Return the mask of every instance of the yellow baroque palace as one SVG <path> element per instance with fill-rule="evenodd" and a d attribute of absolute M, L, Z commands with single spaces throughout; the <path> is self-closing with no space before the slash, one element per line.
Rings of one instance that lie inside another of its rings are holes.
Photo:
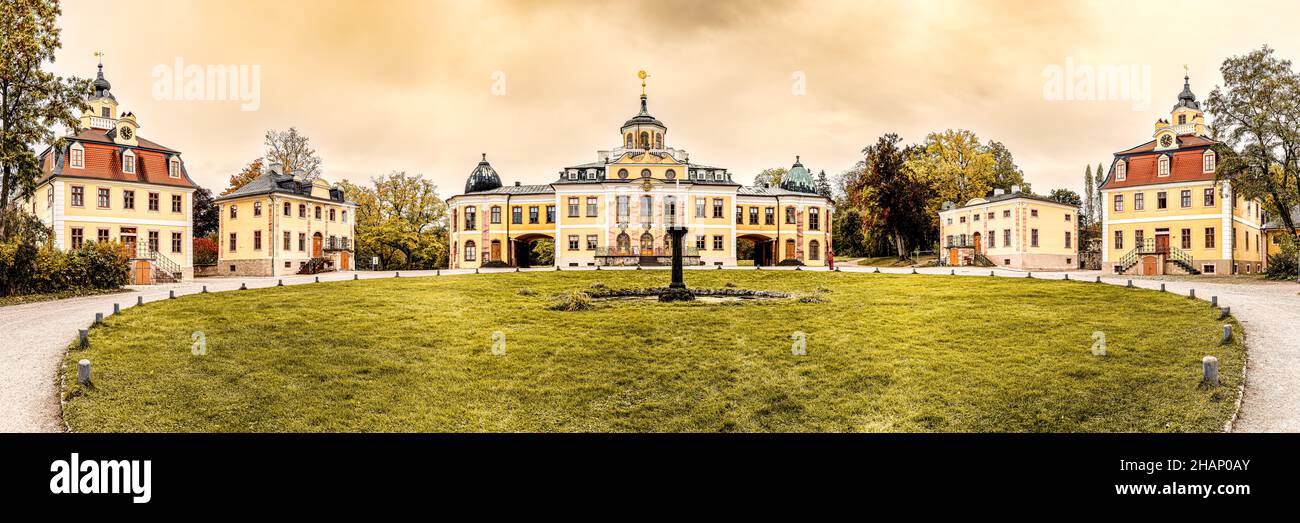
<path fill-rule="evenodd" d="M 686 151 L 668 146 L 666 125 L 649 114 L 643 81 L 639 112 L 619 128 L 619 147 L 598 151 L 596 161 L 565 167 L 557 180 L 537 185 L 502 185 L 500 177 L 484 155 L 466 181 L 464 193 L 448 199 L 451 214 L 449 266 L 455 268 L 506 266 L 525 267 L 538 265 L 535 247 L 539 240 L 552 240 L 554 265 L 564 267 L 627 265 L 668 265 L 671 255 L 667 227 L 683 223 L 687 228 L 683 254 L 686 265 L 737 265 L 738 248 L 748 242 L 750 258 L 757 265 L 825 265 L 832 250 L 831 227 L 834 209 L 831 200 L 818 194 L 810 172 L 797 159 L 778 186 L 744 186 L 733 181 L 729 170 L 693 162 Z"/>

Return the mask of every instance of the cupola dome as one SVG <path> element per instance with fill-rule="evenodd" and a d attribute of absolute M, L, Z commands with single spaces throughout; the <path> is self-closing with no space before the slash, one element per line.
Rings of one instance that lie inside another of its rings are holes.
<path fill-rule="evenodd" d="M 466 181 L 464 193 L 488 191 L 502 187 L 502 184 L 497 173 L 486 159 L 486 154 L 484 153 L 481 160 L 473 170 Z"/>
<path fill-rule="evenodd" d="M 783 189 L 796 192 L 812 193 L 816 194 L 816 187 L 810 172 L 800 163 L 799 156 L 796 156 L 796 161 L 791 168 L 785 174 L 782 179 L 780 186 Z"/>

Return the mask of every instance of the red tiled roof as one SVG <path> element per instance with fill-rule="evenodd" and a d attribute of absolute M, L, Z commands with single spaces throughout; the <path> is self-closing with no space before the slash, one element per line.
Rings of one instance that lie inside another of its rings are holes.
<path fill-rule="evenodd" d="M 80 142 L 85 151 L 83 168 L 71 168 L 65 155 L 63 166 L 57 174 L 61 176 L 78 177 L 185 187 L 198 187 L 189 177 L 183 162 L 179 179 L 169 176 L 168 165 L 169 154 L 179 154 L 174 150 L 137 136 L 138 146 L 131 148 L 136 155 L 136 174 L 122 172 L 121 151 L 125 146 L 114 144 L 103 129 L 87 129 L 67 138 L 71 142 Z M 54 152 L 51 148 L 45 152 L 42 160 L 43 176 L 41 182 L 55 174 Z"/>
<path fill-rule="evenodd" d="M 1125 180 L 1116 180 L 1114 174 L 1114 164 L 1112 164 L 1107 180 L 1102 188 L 1107 189 L 1169 183 L 1196 181 L 1209 181 L 1215 179 L 1215 172 L 1203 172 L 1203 155 L 1207 146 L 1217 143 L 1213 140 L 1195 135 L 1184 135 L 1179 137 L 1179 149 L 1158 152 L 1154 151 L 1154 141 L 1117 153 L 1117 159 L 1127 161 Z M 1163 155 L 1170 155 L 1170 171 L 1168 176 L 1157 176 L 1158 158 Z"/>

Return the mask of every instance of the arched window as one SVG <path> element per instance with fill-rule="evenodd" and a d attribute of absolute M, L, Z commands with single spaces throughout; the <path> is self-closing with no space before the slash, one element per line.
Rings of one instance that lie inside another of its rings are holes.
<path fill-rule="evenodd" d="M 1216 169 L 1216 158 L 1215 153 L 1211 150 L 1207 150 L 1203 156 L 1203 172 L 1208 173 L 1213 173 Z"/>
<path fill-rule="evenodd" d="M 656 133 L 655 144 L 655 149 L 663 149 L 663 135 L 660 133 Z"/>
<path fill-rule="evenodd" d="M 642 234 L 640 241 L 640 247 L 642 251 L 652 252 L 654 247 L 653 244 L 653 236 L 649 232 Z"/>
<path fill-rule="evenodd" d="M 1158 176 L 1167 176 L 1170 174 L 1170 170 L 1169 157 L 1166 155 L 1160 155 L 1158 162 Z"/>
<path fill-rule="evenodd" d="M 644 178 L 650 178 L 651 176 L 651 171 L 648 169 L 643 169 L 641 172 L 641 177 Z"/>
<path fill-rule="evenodd" d="M 463 257 L 465 261 L 474 261 L 476 258 L 475 241 L 466 241 L 464 249 L 464 257 Z"/>
<path fill-rule="evenodd" d="M 621 253 L 626 253 L 630 252 L 631 247 L 630 242 L 630 237 L 625 233 L 620 233 L 617 238 L 616 241 L 617 250 Z"/>
<path fill-rule="evenodd" d="M 809 258 L 812 260 L 820 260 L 820 243 L 816 240 L 812 240 L 809 244 L 809 251 L 810 249 Z"/>
<path fill-rule="evenodd" d="M 626 136 L 626 143 L 625 147 L 630 148 L 634 147 L 633 146 L 634 139 L 632 133 L 628 133 Z"/>
<path fill-rule="evenodd" d="M 70 147 L 69 154 L 69 164 L 71 168 L 84 168 L 84 147 L 79 143 L 75 143 Z"/>
<path fill-rule="evenodd" d="M 1116 162 L 1114 170 L 1115 172 L 1115 179 L 1118 181 L 1122 181 L 1126 180 L 1126 164 L 1125 160 L 1121 159 Z"/>
<path fill-rule="evenodd" d="M 808 217 L 808 228 L 811 230 L 820 230 L 820 213 L 819 208 L 815 207 L 809 208 Z"/>
<path fill-rule="evenodd" d="M 667 224 L 671 225 L 677 223 L 676 216 L 677 218 L 676 207 L 676 198 L 673 196 L 666 196 L 664 199 L 664 219 Z"/>
<path fill-rule="evenodd" d="M 639 142 L 638 147 L 644 149 L 648 149 L 650 144 L 650 138 L 648 132 L 642 131 L 639 136 Z"/>
<path fill-rule="evenodd" d="M 621 179 L 627 179 L 629 175 L 627 169 L 620 169 L 618 172 L 618 177 Z"/>
<path fill-rule="evenodd" d="M 676 178 L 676 174 L 675 170 L 671 169 L 668 169 L 665 174 L 667 179 L 671 180 Z"/>

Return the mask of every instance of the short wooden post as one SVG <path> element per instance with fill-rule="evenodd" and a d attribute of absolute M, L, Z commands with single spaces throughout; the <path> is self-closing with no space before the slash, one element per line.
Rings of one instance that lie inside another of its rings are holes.
<path fill-rule="evenodd" d="M 479 268 L 475 268 L 475 274 L 479 274 L 480 272 Z"/>
<path fill-rule="evenodd" d="M 1227 344 L 1231 342 L 1232 338 L 1232 324 L 1223 324 L 1223 332 L 1221 342 L 1221 344 Z"/>
<path fill-rule="evenodd" d="M 94 324 L 97 325 L 102 324 L 103 320 L 103 313 L 96 312 L 95 315 Z"/>
<path fill-rule="evenodd" d="M 796 266 L 795 270 L 797 271 L 801 270 L 801 267 L 800 266 Z"/>
<path fill-rule="evenodd" d="M 879 273 L 881 272 L 879 268 L 877 268 L 879 267 L 875 268 L 874 273 Z"/>
<path fill-rule="evenodd" d="M 1212 386 L 1219 384 L 1219 363 L 1216 357 L 1212 356 L 1206 356 L 1202 359 L 1203 371 L 1203 383 Z"/>
<path fill-rule="evenodd" d="M 440 267 L 439 269 L 436 269 L 436 276 L 440 276 L 441 275 L 440 271 Z"/>
<path fill-rule="evenodd" d="M 81 329 L 78 331 L 79 347 L 83 349 L 89 347 L 88 334 L 88 330 L 84 329 Z"/>
<path fill-rule="evenodd" d="M 89 384 L 91 381 L 91 362 L 87 359 L 81 359 L 78 363 L 78 375 L 77 379 L 79 384 L 84 386 Z"/>
<path fill-rule="evenodd" d="M 283 280 L 281 279 L 279 279 L 277 283 L 277 286 L 283 286 Z"/>
<path fill-rule="evenodd" d="M 395 272 L 395 278 L 400 278 L 400 271 L 396 271 L 398 272 Z"/>
<path fill-rule="evenodd" d="M 914 274 L 917 274 L 917 272 L 915 268 L 912 268 L 912 272 L 910 273 Z"/>
<path fill-rule="evenodd" d="M 995 271 L 991 270 L 990 273 L 990 277 L 994 277 L 995 275 Z"/>

